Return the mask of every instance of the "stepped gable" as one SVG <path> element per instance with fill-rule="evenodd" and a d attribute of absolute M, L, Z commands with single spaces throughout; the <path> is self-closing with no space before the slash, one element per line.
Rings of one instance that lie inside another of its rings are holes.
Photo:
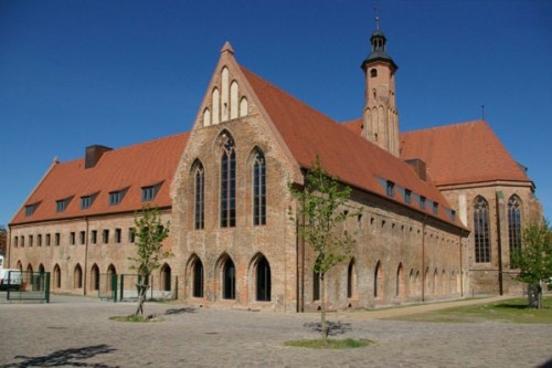
<path fill-rule="evenodd" d="M 401 133 L 401 159 L 419 158 L 425 161 L 428 172 L 437 186 L 502 180 L 527 182 L 531 181 L 522 167 L 514 160 L 486 121 L 478 120 Z"/>
<path fill-rule="evenodd" d="M 305 169 L 310 167 L 318 154 L 323 166 L 332 176 L 336 176 L 343 182 L 363 190 L 375 193 L 385 198 L 420 211 L 416 201 L 412 201 L 411 205 L 406 205 L 398 191 L 393 198 L 388 197 L 383 186 L 378 182 L 378 178 L 392 181 L 397 185 L 410 189 L 414 192 L 439 203 L 438 219 L 462 227 L 458 219 L 451 220 L 444 209 L 451 207 L 432 183 L 419 179 L 412 168 L 400 159 L 373 144 L 321 113 L 283 91 L 242 66 L 240 68 L 266 111 L 277 128 L 298 164 Z M 429 205 L 424 213 L 433 216 Z"/>
<path fill-rule="evenodd" d="M 52 220 L 93 215 L 136 211 L 143 207 L 141 187 L 162 183 L 154 200 L 150 202 L 152 206 L 163 207 L 171 207 L 170 186 L 179 160 L 190 133 L 183 133 L 105 152 L 94 167 L 85 169 L 85 162 L 84 158 L 55 164 L 13 218 L 11 224 L 19 224 L 40 221 Z M 109 192 L 129 188 L 119 204 L 111 206 L 109 202 Z M 80 197 L 97 194 L 91 206 L 87 209 L 80 209 Z M 72 198 L 64 212 L 56 212 L 56 201 L 66 198 Z M 40 203 L 31 216 L 25 216 L 25 205 Z"/>

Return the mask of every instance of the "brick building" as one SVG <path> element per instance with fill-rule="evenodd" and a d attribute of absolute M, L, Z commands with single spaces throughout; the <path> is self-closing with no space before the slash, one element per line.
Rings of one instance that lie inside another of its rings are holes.
<path fill-rule="evenodd" d="M 362 64 L 365 87 L 365 106 L 360 119 L 339 124 L 238 64 L 231 45 L 225 44 L 190 132 L 118 149 L 95 145 L 87 148 L 83 159 L 53 163 L 9 224 L 9 264 L 22 269 L 52 271 L 54 291 L 88 294 L 98 293 L 100 273 L 132 273 L 128 257 L 134 255 L 133 214 L 145 204 L 160 207 L 164 219 L 172 221 L 170 236 L 165 245 L 173 254 L 159 272 L 165 289 L 178 288 L 178 297 L 192 303 L 299 311 L 317 309 L 321 287 L 326 288 L 328 300 L 332 308 L 367 307 L 464 296 L 477 293 L 521 292 L 520 286 L 511 279 L 516 270 L 510 265 L 510 250 L 521 247 L 520 234 L 523 225 L 543 212 L 534 196 L 535 187 L 523 167 L 514 161 L 485 121 L 475 121 L 401 134 L 395 96 L 396 64 L 386 51 L 386 37 L 379 28 L 371 36 L 372 51 Z M 362 208 L 362 214 L 345 224 L 358 236 L 351 258 L 333 270 L 324 286 L 312 272 L 313 254 L 297 235 L 297 204 L 288 191 L 289 183 L 303 184 L 304 173 L 319 155 L 324 168 L 353 189 L 351 206 Z M 178 276 L 178 285 L 165 282 L 172 275 Z"/>

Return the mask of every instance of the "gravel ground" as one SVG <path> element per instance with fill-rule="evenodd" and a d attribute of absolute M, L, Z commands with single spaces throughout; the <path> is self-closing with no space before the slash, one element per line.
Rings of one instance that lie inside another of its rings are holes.
<path fill-rule="evenodd" d="M 372 345 L 360 349 L 325 351 L 282 346 L 285 340 L 318 337 L 311 324 L 319 317 L 315 314 L 290 314 L 197 308 L 168 304 L 146 304 L 146 313 L 163 314 L 163 321 L 151 323 L 125 323 L 108 320 L 110 316 L 129 314 L 134 310 L 134 304 L 117 304 L 76 297 L 55 297 L 52 304 L 0 304 L 0 366 L 7 367 L 129 367 L 331 367 L 532 367 L 552 364 L 552 325 L 529 325 L 489 322 L 478 324 L 429 323 L 381 320 L 360 320 L 351 314 L 330 315 L 331 320 L 339 319 L 342 323 L 336 331 L 343 337 L 368 338 L 376 342 Z"/>

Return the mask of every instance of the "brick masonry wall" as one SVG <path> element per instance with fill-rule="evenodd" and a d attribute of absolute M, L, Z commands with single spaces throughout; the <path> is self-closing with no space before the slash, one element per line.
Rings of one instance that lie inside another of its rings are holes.
<path fill-rule="evenodd" d="M 510 258 L 507 204 L 510 197 L 515 194 L 521 199 L 522 205 L 521 217 L 522 228 L 531 221 L 542 219 L 542 208 L 533 193 L 528 183 L 504 183 L 500 184 L 490 183 L 465 187 L 452 188 L 441 191 L 452 207 L 459 211 L 459 198 L 465 195 L 467 207 L 467 226 L 473 230 L 473 207 L 475 198 L 480 195 L 484 197 L 489 205 L 491 256 L 491 263 L 475 263 L 475 247 L 473 231 L 469 234 L 468 241 L 468 271 L 472 287 L 470 291 L 474 294 L 499 294 L 499 278 L 500 260 L 502 264 L 503 290 L 504 294 L 519 294 L 525 290 L 524 285 L 514 280 L 517 270 L 510 268 Z M 497 202 L 497 191 L 502 193 L 502 199 Z M 500 232 L 500 248 L 499 245 L 499 230 Z M 497 213 L 497 203 L 499 210 Z"/>

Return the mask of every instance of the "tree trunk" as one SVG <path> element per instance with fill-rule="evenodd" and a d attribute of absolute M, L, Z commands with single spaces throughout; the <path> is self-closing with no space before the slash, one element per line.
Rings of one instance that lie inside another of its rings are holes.
<path fill-rule="evenodd" d="M 542 306 L 542 288 L 540 284 L 541 283 L 534 283 L 528 285 L 528 301 L 529 307 L 534 308 L 540 309 Z"/>
<path fill-rule="evenodd" d="M 138 304 L 137 309 L 135 313 L 136 316 L 145 314 L 144 313 L 143 306 L 145 302 L 146 294 L 148 287 L 149 274 L 148 276 L 143 276 L 139 278 L 139 281 L 137 285 L 138 291 Z"/>
<path fill-rule="evenodd" d="M 320 284 L 321 288 L 320 295 L 321 299 L 320 303 L 321 309 L 321 330 L 322 338 L 325 344 L 327 344 L 328 337 L 329 331 L 326 319 L 326 308 L 325 285 L 325 274 L 321 273 L 320 276 Z"/>

